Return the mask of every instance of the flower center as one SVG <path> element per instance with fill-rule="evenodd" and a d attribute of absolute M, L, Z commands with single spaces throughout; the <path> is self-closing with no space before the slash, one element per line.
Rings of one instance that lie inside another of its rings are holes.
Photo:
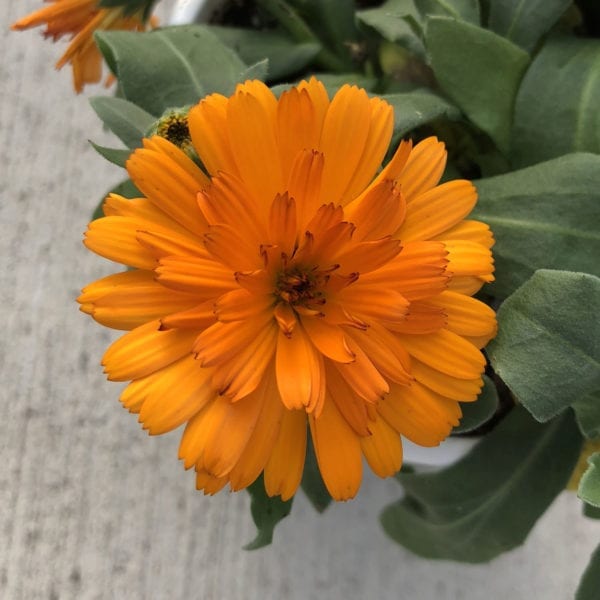
<path fill-rule="evenodd" d="M 323 292 L 320 289 L 323 282 L 320 281 L 321 278 L 314 270 L 303 267 L 296 266 L 282 271 L 277 275 L 275 294 L 283 301 L 291 305 L 324 304 Z"/>

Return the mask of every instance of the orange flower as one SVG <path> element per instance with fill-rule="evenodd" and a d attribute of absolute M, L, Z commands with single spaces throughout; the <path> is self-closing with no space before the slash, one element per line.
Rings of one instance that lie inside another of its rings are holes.
<path fill-rule="evenodd" d="M 393 110 L 383 99 L 369 98 L 364 90 L 344 85 L 330 101 L 322 84 L 313 78 L 282 94 L 279 101 L 261 81 L 246 82 L 229 98 L 215 94 L 204 99 L 188 114 L 192 141 L 206 173 L 176 147 L 160 137 L 150 138 L 127 161 L 128 174 L 146 197 L 130 200 L 112 194 L 105 202 L 105 217 L 90 224 L 85 243 L 90 250 L 135 269 L 101 279 L 82 290 L 81 309 L 105 326 L 131 331 L 110 346 L 102 361 L 110 380 L 131 381 L 120 399 L 151 434 L 161 434 L 186 423 L 179 452 L 186 468 L 196 467 L 198 488 L 212 494 L 228 483 L 234 491 L 246 487 L 263 472 L 267 494 L 290 498 L 298 487 L 304 465 L 308 424 L 325 485 L 335 500 L 351 499 L 360 487 L 363 455 L 374 472 L 383 478 L 398 472 L 402 461 L 401 435 L 423 446 L 435 446 L 448 435 L 461 416 L 458 401 L 475 401 L 481 386 L 485 359 L 479 350 L 496 332 L 495 314 L 488 306 L 468 296 L 493 279 L 492 236 L 486 224 L 464 219 L 476 202 L 475 186 L 463 180 L 438 184 L 447 159 L 443 144 L 430 137 L 414 147 L 404 141 L 386 167 L 377 174 L 393 133 Z"/>
<path fill-rule="evenodd" d="M 100 30 L 145 30 L 141 13 L 125 15 L 125 7 L 121 6 L 110 8 L 98 8 L 98 0 L 50 0 L 52 4 L 40 9 L 21 19 L 12 25 L 12 30 L 22 30 L 46 24 L 45 37 L 52 37 L 54 41 L 68 34 L 73 38 L 66 51 L 56 64 L 58 70 L 70 61 L 73 68 L 73 84 L 76 92 L 80 94 L 85 84 L 96 83 L 100 81 L 102 74 L 102 57 L 94 42 L 93 33 Z"/>

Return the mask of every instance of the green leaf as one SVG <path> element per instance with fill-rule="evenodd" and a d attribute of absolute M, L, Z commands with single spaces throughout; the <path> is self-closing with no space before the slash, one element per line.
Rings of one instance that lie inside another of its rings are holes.
<path fill-rule="evenodd" d="M 109 130 L 113 132 L 128 148 L 136 148 L 141 146 L 141 141 L 155 120 L 153 116 L 131 102 L 115 97 L 92 97 L 90 101 L 91 106 Z"/>
<path fill-rule="evenodd" d="M 418 555 L 428 558 L 456 560 L 473 563 L 485 562 L 521 544 L 537 520 L 566 485 L 579 455 L 582 440 L 571 414 L 567 413 L 548 424 L 540 424 L 534 421 L 523 408 L 517 407 L 462 460 L 448 468 L 431 473 L 399 474 L 398 478 L 407 495 L 403 500 L 386 508 L 381 518 L 384 529 L 393 539 Z"/>
<path fill-rule="evenodd" d="M 379 7 L 358 11 L 356 14 L 357 20 L 375 30 L 386 40 L 397 43 L 407 48 L 420 57 L 425 55 L 423 43 L 412 24 L 419 21 L 420 17 L 414 5 L 413 0 L 388 0 Z"/>
<path fill-rule="evenodd" d="M 529 61 L 528 54 L 504 38 L 474 25 L 444 17 L 432 17 L 427 21 L 425 38 L 432 68 L 441 87 L 476 125 L 489 134 L 500 150 L 506 154 L 509 147 L 514 100 L 522 77 Z"/>
<path fill-rule="evenodd" d="M 118 79 L 123 97 L 158 118 L 167 108 L 197 103 L 202 97 L 215 92 L 229 95 L 247 67 L 236 54 L 222 43 L 208 28 L 198 25 L 166 28 L 143 33 L 118 31 L 102 31 L 95 34 L 99 47 Z"/>
<path fill-rule="evenodd" d="M 478 0 L 414 0 L 414 4 L 424 19 L 430 16 L 435 16 L 450 17 L 454 19 L 465 21 L 478 25 L 480 24 L 480 17 L 479 4 Z"/>
<path fill-rule="evenodd" d="M 600 452 L 596 452 L 588 458 L 588 462 L 589 466 L 581 478 L 578 489 L 578 496 L 586 503 L 596 508 L 600 508 Z"/>
<path fill-rule="evenodd" d="M 225 44 L 233 49 L 246 64 L 252 64 L 267 58 L 269 62 L 269 71 L 268 75 L 270 80 L 279 80 L 292 75 L 302 70 L 310 64 L 322 48 L 320 44 L 313 42 L 296 43 L 287 35 L 279 31 L 265 31 L 228 27 L 211 26 L 210 30 Z"/>
<path fill-rule="evenodd" d="M 600 321 L 597 314 L 600 303 L 600 279 L 592 275 L 562 271 L 540 270 L 502 304 L 498 312 L 499 333 L 487 347 L 487 353 L 494 368 L 520 402 L 540 421 L 545 421 L 560 413 L 576 401 L 600 389 Z"/>
<path fill-rule="evenodd" d="M 488 27 L 498 34 L 510 40 L 530 52 L 534 49 L 540 37 L 550 29 L 567 9 L 571 3 L 571 0 L 494 0 L 490 5 L 490 10 Z"/>
<path fill-rule="evenodd" d="M 131 150 L 127 149 L 118 149 L 110 148 L 102 146 L 96 144 L 90 140 L 90 143 L 97 152 L 106 159 L 110 162 L 116 165 L 121 167 L 125 167 L 125 164 L 131 153 Z"/>
<path fill-rule="evenodd" d="M 132 14 L 141 10 L 143 10 L 144 18 L 149 14 L 153 6 L 157 0 L 99 0 L 98 6 L 102 8 L 109 8 L 123 6 L 125 14 Z"/>
<path fill-rule="evenodd" d="M 598 600 L 598 590 L 600 590 L 600 544 L 594 552 L 582 577 L 575 596 L 575 600 Z"/>
<path fill-rule="evenodd" d="M 251 65 L 241 74 L 240 81 L 245 81 L 249 79 L 258 79 L 262 81 L 266 81 L 269 70 L 269 59 L 264 59 Z"/>
<path fill-rule="evenodd" d="M 459 119 L 460 113 L 457 108 L 438 96 L 426 91 L 416 91 L 412 92 L 385 95 L 381 97 L 394 107 L 394 134 L 401 136 L 427 123 L 442 117 L 453 120 Z"/>
<path fill-rule="evenodd" d="M 464 402 L 460 404 L 462 411 L 462 417 L 459 425 L 452 430 L 452 433 L 464 433 L 472 431 L 476 429 L 488 421 L 495 413 L 499 405 L 499 399 L 496 387 L 490 378 L 483 375 L 484 386 L 479 396 L 475 402 Z"/>
<path fill-rule="evenodd" d="M 590 439 L 600 438 L 600 392 L 583 397 L 574 402 L 572 406 L 575 412 L 576 420 L 583 435 Z"/>
<path fill-rule="evenodd" d="M 247 550 L 253 550 L 271 544 L 275 527 L 277 523 L 290 514 L 293 498 L 284 502 L 278 497 L 267 497 L 262 474 L 252 485 L 247 488 L 251 496 L 251 513 L 255 524 L 258 530 L 256 538 L 244 547 Z"/>
<path fill-rule="evenodd" d="M 598 109 L 600 94 L 600 40 L 571 37 L 561 37 L 548 40 L 532 63 L 524 78 L 516 100 L 513 136 L 513 157 L 515 166 L 524 166 L 576 151 L 585 151 L 600 153 L 600 113 Z"/>
<path fill-rule="evenodd" d="M 585 503 L 583 505 L 583 515 L 588 518 L 593 519 L 600 519 L 600 508 L 595 507 Z"/>
<path fill-rule="evenodd" d="M 315 509 L 319 512 L 323 512 L 331 503 L 332 499 L 324 484 L 318 465 L 311 438 L 309 435 L 308 439 L 305 464 L 302 479 L 301 486 L 306 495 Z"/>
<path fill-rule="evenodd" d="M 566 156 L 522 170 L 475 182 L 479 195 L 479 202 L 471 216 L 490 224 L 497 241 L 493 250 L 496 262 L 496 281 L 490 287 L 490 293 L 498 297 L 505 297 L 526 281 L 536 269 L 545 268 L 588 272 L 600 276 L 600 233 L 597 226 L 600 221 L 600 204 L 597 199 L 600 186 L 600 157 L 587 154 L 576 154 Z"/>

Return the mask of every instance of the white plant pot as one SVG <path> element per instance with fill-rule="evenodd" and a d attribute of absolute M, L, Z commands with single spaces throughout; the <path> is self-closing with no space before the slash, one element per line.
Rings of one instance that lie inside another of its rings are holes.
<path fill-rule="evenodd" d="M 224 0 L 176 0 L 169 19 L 169 25 L 179 25 L 204 22 L 209 20 L 212 15 L 221 4 L 223 4 Z"/>

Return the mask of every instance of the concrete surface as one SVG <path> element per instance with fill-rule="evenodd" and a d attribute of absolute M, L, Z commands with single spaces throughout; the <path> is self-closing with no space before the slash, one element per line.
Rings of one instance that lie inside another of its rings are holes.
<path fill-rule="evenodd" d="M 358 500 L 332 507 L 319 517 L 303 497 L 298 496 L 292 515 L 279 526 L 272 547 L 250 553 L 240 548 L 255 535 L 246 493 L 205 497 L 194 490 L 194 479 L 176 460 L 179 433 L 150 439 L 117 401 L 120 386 L 105 382 L 98 362 L 112 334 L 78 312 L 74 299 L 83 285 L 112 271 L 110 264 L 84 250 L 80 237 L 101 194 L 122 178 L 119 170 L 102 160 L 86 142 L 89 137 L 101 143 L 110 142 L 84 96 L 73 96 L 68 70 L 57 73 L 51 67 L 61 49 L 43 41 L 38 31 L 10 33 L 7 25 L 39 5 L 38 0 L 3 0 L 0 10 L 0 197 L 0 324 L 1 411 L 0 428 L 0 598 L 4 600 L 123 599 L 304 599 L 530 599 L 559 600 L 571 598 L 590 554 L 600 538 L 600 523 L 582 519 L 577 498 L 564 492 L 537 525 L 525 545 L 487 565 L 470 566 L 421 560 L 387 540 L 376 520 L 381 508 L 400 495 L 396 483 L 368 477 Z"/>

